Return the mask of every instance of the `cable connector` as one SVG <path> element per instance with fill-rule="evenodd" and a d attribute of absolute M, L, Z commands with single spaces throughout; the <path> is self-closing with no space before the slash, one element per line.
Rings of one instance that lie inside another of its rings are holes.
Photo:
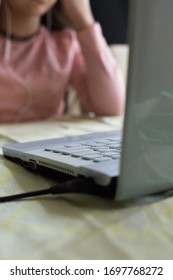
<path fill-rule="evenodd" d="M 108 198 L 113 198 L 115 193 L 115 189 L 110 186 L 106 187 L 104 187 L 97 185 L 94 181 L 94 179 L 90 178 L 79 177 L 68 181 L 59 183 L 56 185 L 46 189 L 29 192 L 18 194 L 8 196 L 0 197 L 0 203 L 9 202 L 22 199 L 27 199 L 33 197 L 46 195 L 50 194 L 54 195 L 70 193 L 83 194 L 94 195 L 103 197 Z"/>

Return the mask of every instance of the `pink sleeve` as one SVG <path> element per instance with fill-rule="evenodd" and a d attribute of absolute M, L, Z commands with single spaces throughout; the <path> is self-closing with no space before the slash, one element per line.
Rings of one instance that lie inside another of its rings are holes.
<path fill-rule="evenodd" d="M 125 85 L 122 73 L 107 44 L 102 34 L 100 24 L 96 23 L 88 28 L 78 33 L 77 36 L 79 44 L 77 47 L 76 55 L 74 61 L 72 72 L 71 80 L 71 84 L 79 94 L 82 103 L 91 111 L 99 115 L 118 115 L 123 114 L 124 109 L 125 93 Z"/>

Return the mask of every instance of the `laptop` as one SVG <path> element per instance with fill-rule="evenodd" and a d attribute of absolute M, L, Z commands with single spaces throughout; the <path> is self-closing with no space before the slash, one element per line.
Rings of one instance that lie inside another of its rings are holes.
<path fill-rule="evenodd" d="M 129 44 L 130 48 L 125 116 L 123 131 L 114 131 L 102 133 L 97 133 L 58 139 L 47 140 L 31 142 L 20 144 L 11 144 L 3 146 L 3 153 L 5 157 L 33 170 L 37 171 L 63 173 L 71 177 L 78 178 L 93 178 L 95 191 L 120 201 L 162 192 L 172 188 L 173 182 L 173 146 L 173 56 L 172 52 L 173 48 L 173 18 L 172 14 L 173 8 L 173 0 L 131 0 L 130 5 Z"/>

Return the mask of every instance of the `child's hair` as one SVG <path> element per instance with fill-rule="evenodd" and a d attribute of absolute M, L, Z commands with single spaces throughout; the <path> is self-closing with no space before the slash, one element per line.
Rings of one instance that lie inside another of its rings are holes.
<path fill-rule="evenodd" d="M 47 27 L 47 28 L 51 30 L 49 31 L 60 30 L 68 26 L 70 26 L 70 22 L 67 19 L 63 10 L 61 0 L 60 0 L 56 2 L 52 9 L 48 11 L 45 15 L 43 15 L 41 19 L 41 23 Z M 48 23 L 49 21 L 49 25 Z"/>

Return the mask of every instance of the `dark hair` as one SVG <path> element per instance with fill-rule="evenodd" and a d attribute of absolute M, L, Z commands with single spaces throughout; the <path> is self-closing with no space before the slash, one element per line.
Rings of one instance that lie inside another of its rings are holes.
<path fill-rule="evenodd" d="M 42 24 L 46 26 L 47 26 L 47 14 L 50 13 L 51 13 L 52 18 L 52 22 L 51 31 L 58 30 L 60 30 L 70 25 L 69 21 L 67 19 L 63 10 L 61 1 L 60 0 L 55 3 L 55 4 L 46 14 L 42 16 L 41 23 Z"/>

